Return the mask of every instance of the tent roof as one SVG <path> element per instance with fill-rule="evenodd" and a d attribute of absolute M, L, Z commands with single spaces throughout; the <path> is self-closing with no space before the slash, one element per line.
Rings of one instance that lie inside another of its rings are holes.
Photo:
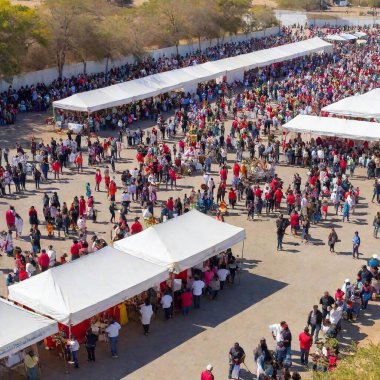
<path fill-rule="evenodd" d="M 347 39 L 337 34 L 330 34 L 326 36 L 325 39 L 333 41 L 347 41 Z"/>
<path fill-rule="evenodd" d="M 53 102 L 53 107 L 67 110 L 85 112 L 94 112 L 98 110 L 119 106 L 143 99 L 158 95 L 169 91 L 183 88 L 187 85 L 215 79 L 230 72 L 248 70 L 257 67 L 262 67 L 274 63 L 318 52 L 332 49 L 332 45 L 317 37 L 285 45 L 228 58 L 212 61 L 197 65 L 152 75 L 142 78 L 86 92 L 75 94 L 67 98 Z"/>
<path fill-rule="evenodd" d="M 0 299 L 0 359 L 15 353 L 58 332 L 58 327 L 57 322 L 29 311 L 15 305 L 14 304 L 3 299 Z"/>
<path fill-rule="evenodd" d="M 348 33 L 342 33 L 339 35 L 347 40 L 356 40 L 358 37 L 355 35 Z"/>
<path fill-rule="evenodd" d="M 115 242 L 114 246 L 118 249 L 130 254 L 165 267 L 173 267 L 178 272 L 192 267 L 230 247 L 245 239 L 245 229 L 217 221 L 213 218 L 195 210 L 194 210 L 183 215 L 158 225 L 149 228 L 140 233 Z"/>
<path fill-rule="evenodd" d="M 298 115 L 297 117 L 291 120 L 282 127 L 289 131 L 303 133 L 309 133 L 324 136 L 332 136 L 357 140 L 376 141 L 380 140 L 380 123 L 334 118 L 328 117 L 322 117 L 302 115 Z"/>
<path fill-rule="evenodd" d="M 359 38 L 362 38 L 367 36 L 367 34 L 363 32 L 359 31 L 358 31 L 354 33 L 355 36 Z"/>
<path fill-rule="evenodd" d="M 355 117 L 369 119 L 373 118 L 380 119 L 380 88 L 378 88 L 361 95 L 357 95 L 345 98 L 335 103 L 328 105 L 321 110 L 332 114 L 337 115 L 341 115 L 351 117 Z"/>
<path fill-rule="evenodd" d="M 27 280 L 9 287 L 9 298 L 17 302 L 67 325 L 76 324 L 101 312 L 146 290 L 150 287 L 167 279 L 167 272 L 164 268 L 116 250 L 111 247 L 106 247 L 96 252 L 64 265 L 52 268 Z"/>

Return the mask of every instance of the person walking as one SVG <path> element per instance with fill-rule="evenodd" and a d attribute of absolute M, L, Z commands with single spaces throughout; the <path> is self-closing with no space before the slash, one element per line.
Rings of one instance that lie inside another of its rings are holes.
<path fill-rule="evenodd" d="M 358 260 L 359 258 L 359 249 L 361 242 L 361 240 L 358 231 L 355 231 L 355 232 L 354 236 L 352 240 L 353 244 L 353 259 L 357 258 Z"/>
<path fill-rule="evenodd" d="M 276 219 L 277 237 L 277 251 L 282 251 L 283 249 L 282 242 L 283 244 L 283 239 L 287 225 L 287 220 L 283 218 L 283 214 L 279 214 L 279 216 L 277 220 Z"/>
<path fill-rule="evenodd" d="M 257 379 L 260 379 L 260 376 L 265 373 L 264 368 L 264 364 L 267 362 L 271 361 L 272 357 L 267 346 L 267 344 L 265 338 L 261 338 L 260 342 L 256 348 L 254 350 L 253 355 L 254 353 L 254 358 L 257 368 Z"/>
<path fill-rule="evenodd" d="M 144 335 L 147 336 L 149 332 L 149 330 L 152 314 L 153 316 L 153 309 L 149 298 L 146 298 L 145 301 L 144 306 L 143 304 L 140 308 L 141 318 L 142 326 L 143 324 Z"/>
<path fill-rule="evenodd" d="M 35 355 L 33 350 L 30 350 L 24 359 L 24 364 L 26 368 L 27 375 L 27 379 L 30 380 L 36 380 L 37 378 L 38 366 L 39 360 L 38 356 Z"/>
<path fill-rule="evenodd" d="M 91 328 L 89 328 L 85 336 L 85 346 L 87 351 L 88 357 L 88 361 L 94 361 L 95 363 L 95 350 L 98 337 L 96 334 L 94 334 Z"/>
<path fill-rule="evenodd" d="M 299 334 L 300 350 L 300 354 L 301 364 L 304 365 L 308 366 L 308 361 L 309 353 L 312 343 L 312 336 L 309 332 L 309 328 L 305 327 L 303 332 Z"/>
<path fill-rule="evenodd" d="M 206 368 L 206 370 L 202 371 L 201 376 L 201 380 L 213 380 L 215 379 L 213 373 L 212 375 L 213 366 L 210 364 L 208 364 Z"/>
<path fill-rule="evenodd" d="M 120 323 L 116 322 L 112 317 L 109 325 L 105 330 L 106 334 L 107 333 L 110 344 L 111 350 L 111 354 L 113 358 L 118 358 L 117 344 L 118 342 L 119 331 L 121 328 Z"/>
<path fill-rule="evenodd" d="M 377 238 L 378 232 L 380 228 L 380 212 L 377 212 L 376 216 L 374 217 L 373 224 L 374 229 L 373 233 L 375 238 Z"/>
<path fill-rule="evenodd" d="M 228 379 L 232 379 L 232 375 L 234 371 L 236 375 L 237 380 L 239 378 L 240 368 L 241 363 L 243 363 L 245 358 L 245 352 L 243 348 L 236 342 L 229 352 L 229 366 Z"/>
<path fill-rule="evenodd" d="M 335 245 L 338 240 L 338 236 L 334 228 L 332 227 L 328 237 L 328 243 L 330 252 L 335 252 Z"/>
<path fill-rule="evenodd" d="M 312 310 L 309 314 L 307 320 L 307 326 L 312 329 L 311 330 L 312 343 L 314 339 L 314 342 L 318 341 L 318 336 L 321 329 L 323 318 L 322 312 L 318 309 L 318 305 L 314 305 Z"/>

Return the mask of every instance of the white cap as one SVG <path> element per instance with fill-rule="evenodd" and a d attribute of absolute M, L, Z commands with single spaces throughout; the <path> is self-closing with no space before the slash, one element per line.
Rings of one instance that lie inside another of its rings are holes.
<path fill-rule="evenodd" d="M 206 368 L 208 371 L 212 371 L 213 370 L 213 366 L 210 364 L 208 364 Z"/>
<path fill-rule="evenodd" d="M 345 283 L 350 282 L 350 279 L 345 279 Z"/>
<path fill-rule="evenodd" d="M 374 259 L 378 259 L 378 255 L 377 254 L 373 254 L 375 255 L 372 255 L 373 260 Z"/>

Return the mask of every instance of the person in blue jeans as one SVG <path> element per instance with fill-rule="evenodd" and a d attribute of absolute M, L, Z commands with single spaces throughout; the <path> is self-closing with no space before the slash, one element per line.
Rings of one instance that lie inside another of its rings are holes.
<path fill-rule="evenodd" d="M 228 379 L 232 379 L 232 374 L 235 369 L 235 372 L 236 378 L 239 378 L 240 368 L 241 363 L 244 363 L 245 356 L 245 352 L 243 348 L 238 344 L 240 343 L 235 343 L 233 347 L 230 349 L 229 354 L 229 366 Z"/>
<path fill-rule="evenodd" d="M 121 328 L 120 324 L 117 322 L 112 318 L 109 325 L 104 331 L 108 334 L 108 338 L 110 343 L 111 350 L 111 354 L 113 358 L 118 358 L 117 346 L 119 331 Z"/>
<path fill-rule="evenodd" d="M 359 258 L 359 248 L 361 243 L 361 239 L 360 239 L 358 231 L 356 231 L 352 241 L 353 243 L 353 257 L 355 260 L 355 256 L 358 260 Z"/>
<path fill-rule="evenodd" d="M 72 356 L 72 361 L 75 367 L 75 368 L 79 368 L 78 355 L 79 348 L 79 344 L 77 340 L 75 339 L 74 335 L 70 335 L 70 339 L 68 343 L 69 348 Z"/>

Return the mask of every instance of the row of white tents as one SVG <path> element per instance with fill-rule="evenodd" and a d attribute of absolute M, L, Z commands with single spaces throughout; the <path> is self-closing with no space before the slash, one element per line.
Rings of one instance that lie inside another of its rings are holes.
<path fill-rule="evenodd" d="M 302 41 L 240 55 L 219 60 L 156 74 L 141 78 L 86 92 L 75 94 L 64 99 L 53 102 L 53 108 L 59 109 L 91 113 L 100 110 L 120 106 L 175 90 L 183 90 L 187 92 L 193 92 L 196 88 L 198 83 L 227 76 L 227 83 L 236 80 L 243 80 L 245 71 L 296 58 L 320 52 L 332 52 L 333 45 L 317 37 Z"/>
<path fill-rule="evenodd" d="M 323 38 L 327 39 L 325 40 L 334 41 L 344 42 L 356 40 L 363 38 L 364 38 L 368 35 L 366 33 L 359 31 L 358 32 L 352 33 L 346 33 L 334 34 L 330 34 Z"/>
<path fill-rule="evenodd" d="M 306 115 L 298 115 L 282 127 L 289 132 L 315 134 L 313 135 L 329 136 L 356 140 L 373 141 L 380 141 L 380 123 L 371 120 L 380 120 L 380 88 L 376 88 L 361 95 L 356 95 L 348 97 L 322 108 L 322 111 L 328 113 L 330 117 L 321 117 Z M 351 118 L 363 119 L 365 120 L 355 120 Z"/>

